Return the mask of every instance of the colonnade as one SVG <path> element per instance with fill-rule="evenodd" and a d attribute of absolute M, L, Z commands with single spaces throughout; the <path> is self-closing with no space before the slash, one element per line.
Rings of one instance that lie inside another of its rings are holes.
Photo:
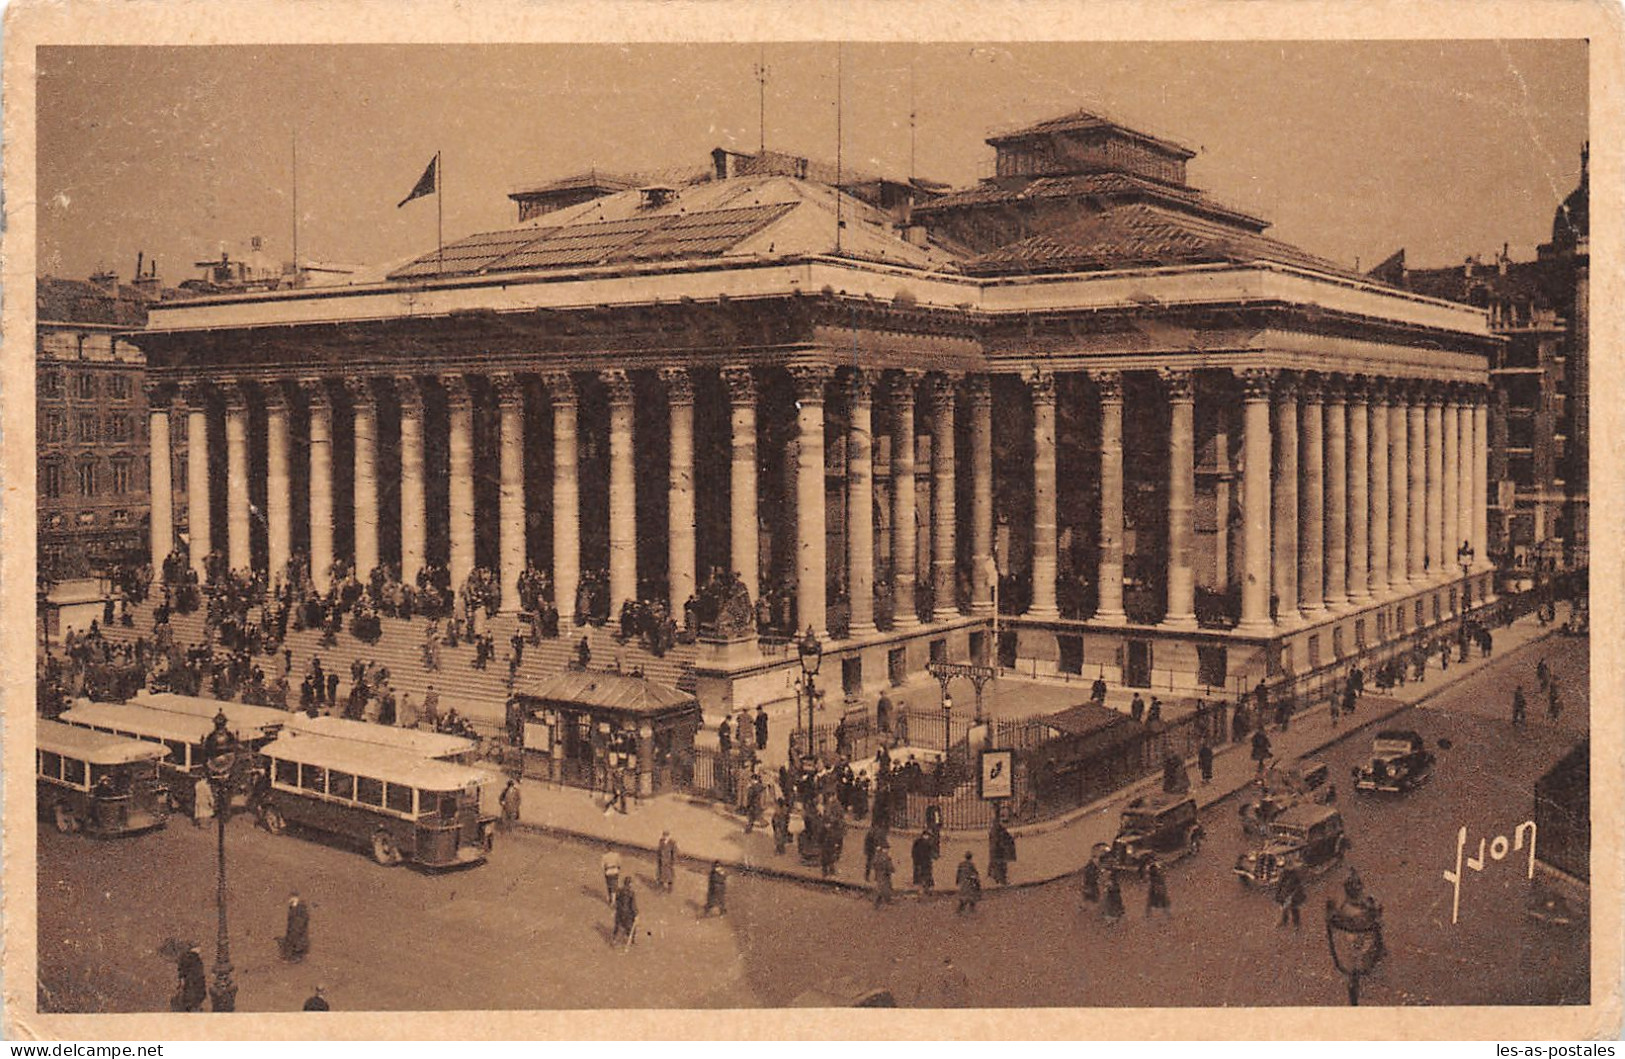
<path fill-rule="evenodd" d="M 1182 369 L 1156 371 L 1167 413 L 1165 627 L 1195 628 L 1196 411 L 1199 398 L 1233 401 L 1239 382 L 1241 500 L 1240 633 L 1267 634 L 1456 577 L 1463 539 L 1485 564 L 1487 415 L 1482 388 L 1431 381 L 1241 369 L 1231 381 Z M 852 636 L 875 631 L 875 436 L 890 434 L 890 570 L 898 629 L 919 624 L 913 602 L 917 574 L 931 580 L 933 622 L 959 615 L 959 532 L 966 531 L 970 613 L 991 613 L 994 581 L 993 394 L 990 375 L 842 368 L 811 361 L 788 368 L 795 395 L 794 465 L 783 494 L 795 510 L 792 562 L 799 625 L 827 636 L 826 399 L 837 386 L 845 410 L 844 557 Z M 410 582 L 426 562 L 427 512 L 424 381 L 413 375 L 345 379 L 353 438 L 349 496 L 334 492 L 334 380 L 311 376 L 276 384 L 226 380 L 183 387 L 190 510 L 191 562 L 201 578 L 211 539 L 209 408 L 224 408 L 226 560 L 236 571 L 250 568 L 249 402 L 255 396 L 264 409 L 266 568 L 277 576 L 287 567 L 292 541 L 291 402 L 296 393 L 307 409 L 309 560 L 315 586 L 325 592 L 334 556 L 335 503 L 352 505 L 353 560 L 360 577 L 379 563 L 378 388 L 388 384 L 399 408 L 400 572 Z M 634 455 L 639 400 L 626 369 L 597 373 L 607 399 L 608 525 L 589 530 L 607 537 L 611 608 L 638 596 L 638 483 Z M 1041 367 L 1022 374 L 1032 414 L 1033 465 L 999 472 L 1032 476 L 1029 619 L 1057 620 L 1057 375 Z M 754 599 L 759 593 L 758 399 L 763 369 L 731 364 L 719 370 L 728 405 L 728 559 Z M 658 370 L 668 412 L 666 571 L 671 601 L 678 606 L 697 591 L 695 383 L 687 368 Z M 1100 418 L 1096 624 L 1124 624 L 1124 373 L 1118 370 L 1089 370 Z M 561 608 L 575 599 L 581 572 L 580 394 L 575 373 L 539 372 L 552 411 L 552 583 Z M 495 532 L 504 607 L 516 606 L 515 581 L 526 560 L 526 423 L 521 376 L 500 371 L 487 376 L 496 407 L 499 488 Z M 447 412 L 449 573 L 459 587 L 475 566 L 475 388 L 465 375 L 440 376 Z M 153 569 L 172 549 L 174 520 L 168 426 L 174 392 L 160 384 L 151 391 Z M 968 412 L 969 511 L 956 510 L 956 409 Z M 928 409 L 929 466 L 916 467 L 916 402 Z M 927 533 L 917 532 L 915 479 L 922 472 L 931 483 Z"/>

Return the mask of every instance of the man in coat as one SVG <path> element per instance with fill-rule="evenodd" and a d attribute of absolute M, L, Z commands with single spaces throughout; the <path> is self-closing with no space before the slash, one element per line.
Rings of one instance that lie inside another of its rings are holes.
<path fill-rule="evenodd" d="M 957 914 L 975 910 L 981 896 L 981 882 L 979 873 L 974 863 L 972 851 L 967 851 L 956 872 L 956 884 L 958 895 Z"/>
<path fill-rule="evenodd" d="M 912 883 L 928 894 L 934 887 L 934 861 L 937 855 L 937 847 L 930 831 L 923 831 L 912 843 L 911 854 L 913 870 Z"/>
<path fill-rule="evenodd" d="M 675 868 L 677 852 L 677 844 L 668 831 L 663 831 L 657 847 L 657 883 L 668 892 L 673 891 L 675 884 Z"/>
<path fill-rule="evenodd" d="M 611 938 L 612 946 L 624 934 L 626 941 L 626 949 L 630 948 L 635 938 L 637 907 L 631 878 L 623 878 L 614 897 L 614 920 Z"/>
<path fill-rule="evenodd" d="M 767 749 L 769 737 L 769 725 L 768 718 L 763 707 L 758 705 L 754 720 L 754 724 L 756 747 L 759 752 L 763 752 Z"/>
<path fill-rule="evenodd" d="M 304 1002 L 303 1010 L 309 1012 L 323 1012 L 330 1011 L 330 1005 L 325 996 L 325 988 L 321 985 L 317 985 L 313 994 Z"/>
<path fill-rule="evenodd" d="M 1008 863 L 1014 859 L 1014 837 L 1005 827 L 1000 819 L 995 821 L 989 833 L 989 876 L 994 882 L 1004 885 L 1008 883 Z"/>
<path fill-rule="evenodd" d="M 177 965 L 178 984 L 173 1003 L 175 1010 L 186 1012 L 200 1012 L 207 996 L 205 969 L 199 948 L 196 944 L 190 944 L 179 958 Z"/>
<path fill-rule="evenodd" d="M 291 962 L 299 962 L 308 954 L 310 946 L 309 925 L 309 908 L 302 900 L 299 894 L 296 890 L 290 896 L 287 906 L 286 928 L 283 940 L 282 958 Z"/>
<path fill-rule="evenodd" d="M 519 822 L 521 807 L 521 793 L 516 780 L 510 779 L 501 794 L 500 803 L 502 812 L 501 817 L 502 826 L 504 830 L 511 828 Z"/>
<path fill-rule="evenodd" d="M 895 867 L 890 854 L 888 841 L 883 836 L 879 841 L 872 860 L 872 868 L 876 886 L 875 907 L 891 903 L 893 895 L 893 878 Z"/>
<path fill-rule="evenodd" d="M 709 916 L 713 911 L 720 916 L 726 914 L 726 885 L 727 875 L 719 861 L 714 861 L 708 876 L 706 901 L 702 915 Z"/>

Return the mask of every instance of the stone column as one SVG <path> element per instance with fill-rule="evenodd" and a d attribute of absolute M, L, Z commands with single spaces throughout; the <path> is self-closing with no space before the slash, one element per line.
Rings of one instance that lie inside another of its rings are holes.
<path fill-rule="evenodd" d="M 731 564 L 754 601 L 759 597 L 759 547 L 756 414 L 757 389 L 751 369 L 743 365 L 723 368 L 721 376 L 728 389 L 731 408 L 731 443 L 730 498 L 731 511 L 730 548 Z"/>
<path fill-rule="evenodd" d="M 1444 492 L 1443 485 L 1444 459 L 1442 429 L 1442 396 L 1436 384 L 1431 388 L 1426 403 L 1425 421 L 1427 456 L 1425 465 L 1426 477 L 1426 521 L 1427 577 L 1433 581 L 1449 579 L 1450 567 L 1444 556 Z"/>
<path fill-rule="evenodd" d="M 694 485 L 694 391 L 692 378 L 686 368 L 669 368 L 660 370 L 659 376 L 666 389 L 669 413 L 668 521 L 668 571 L 669 603 L 673 614 L 680 622 L 684 604 L 696 594 L 696 523 Z"/>
<path fill-rule="evenodd" d="M 1195 489 L 1194 429 L 1195 375 L 1189 370 L 1162 369 L 1160 373 L 1170 408 L 1168 460 L 1166 611 L 1162 625 L 1174 629 L 1194 629 L 1197 625 L 1194 608 L 1194 579 L 1191 552 L 1193 498 Z"/>
<path fill-rule="evenodd" d="M 1371 600 L 1369 555 L 1370 541 L 1369 419 L 1367 379 L 1354 379 L 1346 391 L 1348 434 L 1347 471 L 1348 549 L 1348 596 L 1353 603 L 1363 605 Z"/>
<path fill-rule="evenodd" d="M 1457 425 L 1459 400 L 1453 388 L 1446 392 L 1441 410 L 1442 476 L 1440 576 L 1442 580 L 1453 581 L 1460 575 L 1460 567 L 1457 554 L 1462 542 L 1459 533 L 1459 438 Z"/>
<path fill-rule="evenodd" d="M 332 427 L 332 401 L 325 382 L 318 378 L 305 378 L 300 381 L 300 388 L 309 408 L 308 440 L 309 444 L 309 505 L 310 573 L 316 591 L 326 594 L 332 584 L 333 540 Z"/>
<path fill-rule="evenodd" d="M 933 620 L 946 621 L 958 616 L 957 597 L 956 490 L 955 427 L 957 375 L 933 375 L 931 385 L 932 453 L 932 522 Z"/>
<path fill-rule="evenodd" d="M 1347 608 L 1348 602 L 1348 492 L 1347 409 L 1342 380 L 1332 381 L 1327 390 L 1324 407 L 1325 423 L 1325 550 L 1324 593 L 1327 607 L 1336 612 Z"/>
<path fill-rule="evenodd" d="M 235 572 L 246 572 L 251 568 L 248 442 L 248 413 L 247 396 L 242 383 L 232 383 L 224 386 L 225 413 L 225 436 L 227 451 L 227 527 L 228 539 L 227 558 L 229 569 Z"/>
<path fill-rule="evenodd" d="M 625 370 L 611 369 L 598 373 L 608 393 L 609 503 L 608 519 L 610 615 L 614 621 L 625 601 L 638 599 L 635 470 L 633 457 L 635 409 L 632 383 Z"/>
<path fill-rule="evenodd" d="M 1472 449 L 1473 469 L 1471 528 L 1468 538 L 1474 547 L 1477 567 L 1481 570 L 1488 570 L 1492 564 L 1487 552 L 1487 524 L 1488 454 L 1489 446 L 1487 393 L 1482 387 L 1474 391 L 1472 407 L 1473 439 Z"/>
<path fill-rule="evenodd" d="M 1471 543 L 1473 480 L 1472 470 L 1474 446 L 1472 423 L 1472 398 L 1469 388 L 1463 387 L 1456 406 L 1458 442 L 1457 477 L 1457 497 L 1458 521 L 1456 547 L 1460 547 L 1462 543 Z"/>
<path fill-rule="evenodd" d="M 523 384 L 517 375 L 501 373 L 491 377 L 498 401 L 500 482 L 498 523 L 499 535 L 499 569 L 496 576 L 501 595 L 500 611 L 510 613 L 518 612 L 520 606 L 518 582 L 526 561 L 526 530 L 524 456 L 525 450 Z"/>
<path fill-rule="evenodd" d="M 971 552 L 972 612 L 979 614 L 991 614 L 993 609 L 993 582 L 997 575 L 993 560 L 992 415 L 992 399 L 991 380 L 986 375 L 975 375 L 968 380 L 968 397 L 971 416 L 972 479 L 971 524 Z"/>
<path fill-rule="evenodd" d="M 1096 387 L 1100 403 L 1101 438 L 1099 460 L 1100 490 L 1099 533 L 1098 603 L 1093 620 L 1116 624 L 1127 621 L 1123 606 L 1123 542 L 1124 520 L 1123 479 L 1123 380 L 1121 372 L 1093 371 L 1088 374 Z"/>
<path fill-rule="evenodd" d="M 449 455 L 449 570 L 451 590 L 459 599 L 465 583 L 475 564 L 475 528 L 473 433 L 473 396 L 467 379 L 461 376 L 448 376 L 443 381 L 447 396 L 449 425 L 448 451 Z"/>
<path fill-rule="evenodd" d="M 355 377 L 347 380 L 346 387 L 351 397 L 353 409 L 354 467 L 353 493 L 354 557 L 355 575 L 363 584 L 367 583 L 370 573 L 378 564 L 378 500 L 376 475 L 377 416 L 375 399 L 369 378 Z"/>
<path fill-rule="evenodd" d="M 1375 598 L 1386 598 L 1390 593 L 1389 557 L 1390 553 L 1389 530 L 1389 426 L 1390 414 L 1388 393 L 1380 380 L 1373 380 L 1370 392 L 1368 457 L 1370 505 L 1370 575 L 1372 594 Z"/>
<path fill-rule="evenodd" d="M 1027 616 L 1037 619 L 1054 619 L 1060 617 L 1056 601 L 1057 554 L 1056 465 L 1056 395 L 1055 376 L 1047 370 L 1036 369 L 1025 373 L 1024 378 L 1030 388 L 1034 423 L 1034 521 L 1032 547 L 1032 591 Z"/>
<path fill-rule="evenodd" d="M 893 376 L 891 390 L 892 437 L 891 472 L 892 521 L 891 557 L 895 628 L 909 628 L 919 624 L 916 603 L 917 537 L 918 529 L 916 520 L 914 402 L 915 388 L 923 373 L 903 370 Z"/>
<path fill-rule="evenodd" d="M 1420 585 L 1424 579 L 1425 560 L 1427 553 L 1427 455 L 1425 398 L 1420 394 L 1412 392 L 1407 409 L 1409 470 L 1408 478 L 1409 490 L 1408 508 L 1409 516 L 1407 555 L 1410 581 L 1413 587 Z"/>
<path fill-rule="evenodd" d="M 291 479 L 289 461 L 289 427 L 287 394 L 279 381 L 262 386 L 262 398 L 267 412 L 267 486 L 266 495 L 268 582 L 272 587 L 285 580 L 291 551 Z"/>
<path fill-rule="evenodd" d="M 1389 485 L 1389 581 L 1392 594 L 1399 595 L 1408 589 L 1410 542 L 1409 488 L 1410 461 L 1409 454 L 1409 413 L 1407 384 L 1394 379 L 1389 386 Z"/>
<path fill-rule="evenodd" d="M 797 593 L 797 625 L 804 630 L 810 627 L 821 640 L 828 636 L 827 609 L 826 471 L 824 438 L 825 418 L 825 390 L 832 370 L 821 363 L 791 366 L 790 373 L 795 387 L 798 425 L 796 477 Z"/>
<path fill-rule="evenodd" d="M 846 545 L 847 549 L 847 580 L 851 611 L 850 635 L 859 636 L 874 633 L 874 570 L 873 399 L 874 373 L 860 368 L 847 371 L 848 421 Z"/>
<path fill-rule="evenodd" d="M 154 581 L 162 581 L 163 565 L 174 546 L 172 462 L 170 440 L 170 408 L 172 389 L 168 384 L 148 383 L 145 388 L 148 411 L 150 521 L 149 528 L 150 564 Z"/>
<path fill-rule="evenodd" d="M 552 492 L 553 558 L 552 579 L 555 605 L 564 621 L 569 622 L 575 613 L 580 579 L 580 516 L 577 443 L 578 417 L 578 396 L 573 377 L 566 371 L 553 371 L 544 376 L 552 408 L 554 444 L 554 458 Z"/>
<path fill-rule="evenodd" d="M 1272 491 L 1273 522 L 1272 539 L 1273 565 L 1272 584 L 1277 606 L 1276 619 L 1279 625 L 1291 627 L 1302 623 L 1302 615 L 1299 609 L 1299 440 L 1298 389 L 1295 378 L 1283 376 L 1277 379 L 1274 390 L 1275 428 L 1275 478 Z"/>
<path fill-rule="evenodd" d="M 212 548 L 211 523 L 211 500 L 207 434 L 208 390 L 204 384 L 193 384 L 186 387 L 183 396 L 187 407 L 188 489 L 189 563 L 200 584 L 206 582 L 206 559 Z"/>
<path fill-rule="evenodd" d="M 417 380 L 411 376 L 398 376 L 393 382 L 400 409 L 400 501 L 401 577 L 404 584 L 415 585 L 417 576 L 425 564 L 426 540 L 426 522 L 424 412 L 422 392 Z"/>
<path fill-rule="evenodd" d="M 1304 376 L 1300 460 L 1303 484 L 1300 498 L 1299 605 L 1307 620 L 1316 621 L 1325 616 L 1325 516 L 1326 512 L 1323 379 Z"/>
<path fill-rule="evenodd" d="M 1241 619 L 1236 631 L 1256 636 L 1269 633 L 1274 629 L 1269 614 L 1271 539 L 1271 467 L 1270 396 L 1273 372 L 1251 369 L 1241 373 L 1244 386 L 1243 457 L 1245 462 L 1243 488 L 1244 538 Z"/>

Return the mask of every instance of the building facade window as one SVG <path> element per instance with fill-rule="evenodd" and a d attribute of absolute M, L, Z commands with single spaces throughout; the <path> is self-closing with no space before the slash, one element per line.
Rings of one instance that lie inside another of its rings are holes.
<path fill-rule="evenodd" d="M 115 460 L 110 465 L 110 475 L 109 482 L 111 494 L 122 496 L 129 492 L 131 485 L 131 464 L 129 460 Z"/>
<path fill-rule="evenodd" d="M 108 382 L 109 398 L 117 400 L 124 400 L 129 398 L 131 391 L 130 378 L 124 375 L 114 375 L 109 378 Z"/>
<path fill-rule="evenodd" d="M 59 498 L 62 494 L 62 482 L 61 465 L 54 462 L 42 464 L 40 468 L 39 486 L 41 495 L 47 498 Z"/>
<path fill-rule="evenodd" d="M 66 434 L 65 418 L 62 412 L 46 412 L 41 419 L 41 440 L 48 443 L 64 441 Z"/>
<path fill-rule="evenodd" d="M 80 372 L 75 379 L 75 396 L 80 399 L 93 400 L 97 395 L 97 383 L 96 376 L 89 372 Z"/>
<path fill-rule="evenodd" d="M 127 414 L 113 414 L 108 416 L 106 421 L 105 440 L 113 442 L 126 442 L 131 439 L 132 429 L 132 418 Z"/>
<path fill-rule="evenodd" d="M 60 398 L 63 393 L 63 387 L 62 372 L 53 370 L 42 373 L 39 380 L 39 391 L 41 396 L 51 398 Z"/>
<path fill-rule="evenodd" d="M 80 413 L 76 418 L 76 440 L 83 443 L 90 443 L 98 440 L 98 417 L 93 413 Z"/>
<path fill-rule="evenodd" d="M 96 463 L 87 461 L 78 465 L 77 471 L 79 495 L 88 497 L 96 495 L 97 480 Z"/>

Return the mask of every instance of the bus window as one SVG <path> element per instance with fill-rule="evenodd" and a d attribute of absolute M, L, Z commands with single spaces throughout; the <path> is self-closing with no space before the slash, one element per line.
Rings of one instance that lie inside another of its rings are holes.
<path fill-rule="evenodd" d="M 308 764 L 300 764 L 300 771 L 299 786 L 304 789 L 320 793 L 325 791 L 325 785 L 326 771 L 324 767 Z"/>
<path fill-rule="evenodd" d="M 413 806 L 413 788 L 407 786 L 391 783 L 386 786 L 386 808 L 404 814 L 411 814 Z"/>
<path fill-rule="evenodd" d="M 377 807 L 382 807 L 384 803 L 384 785 L 381 781 L 362 776 L 356 776 L 356 800 L 362 803 Z"/>
<path fill-rule="evenodd" d="M 62 777 L 64 781 L 73 785 L 82 787 L 86 785 L 86 767 L 83 761 L 65 757 L 62 760 L 63 770 Z"/>
<path fill-rule="evenodd" d="M 275 782 L 283 786 L 293 787 L 298 785 L 298 765 L 294 762 L 280 759 L 275 761 Z"/>
<path fill-rule="evenodd" d="M 328 779 L 327 794 L 349 800 L 355 800 L 355 779 L 353 775 L 335 770 L 329 770 Z"/>
<path fill-rule="evenodd" d="M 40 755 L 39 774 L 45 778 L 54 779 L 61 779 L 63 760 L 58 753 L 47 751 L 41 751 Z"/>
<path fill-rule="evenodd" d="M 169 750 L 168 759 L 170 763 L 182 768 L 187 767 L 187 745 L 183 742 L 176 740 L 165 740 L 164 744 Z"/>

